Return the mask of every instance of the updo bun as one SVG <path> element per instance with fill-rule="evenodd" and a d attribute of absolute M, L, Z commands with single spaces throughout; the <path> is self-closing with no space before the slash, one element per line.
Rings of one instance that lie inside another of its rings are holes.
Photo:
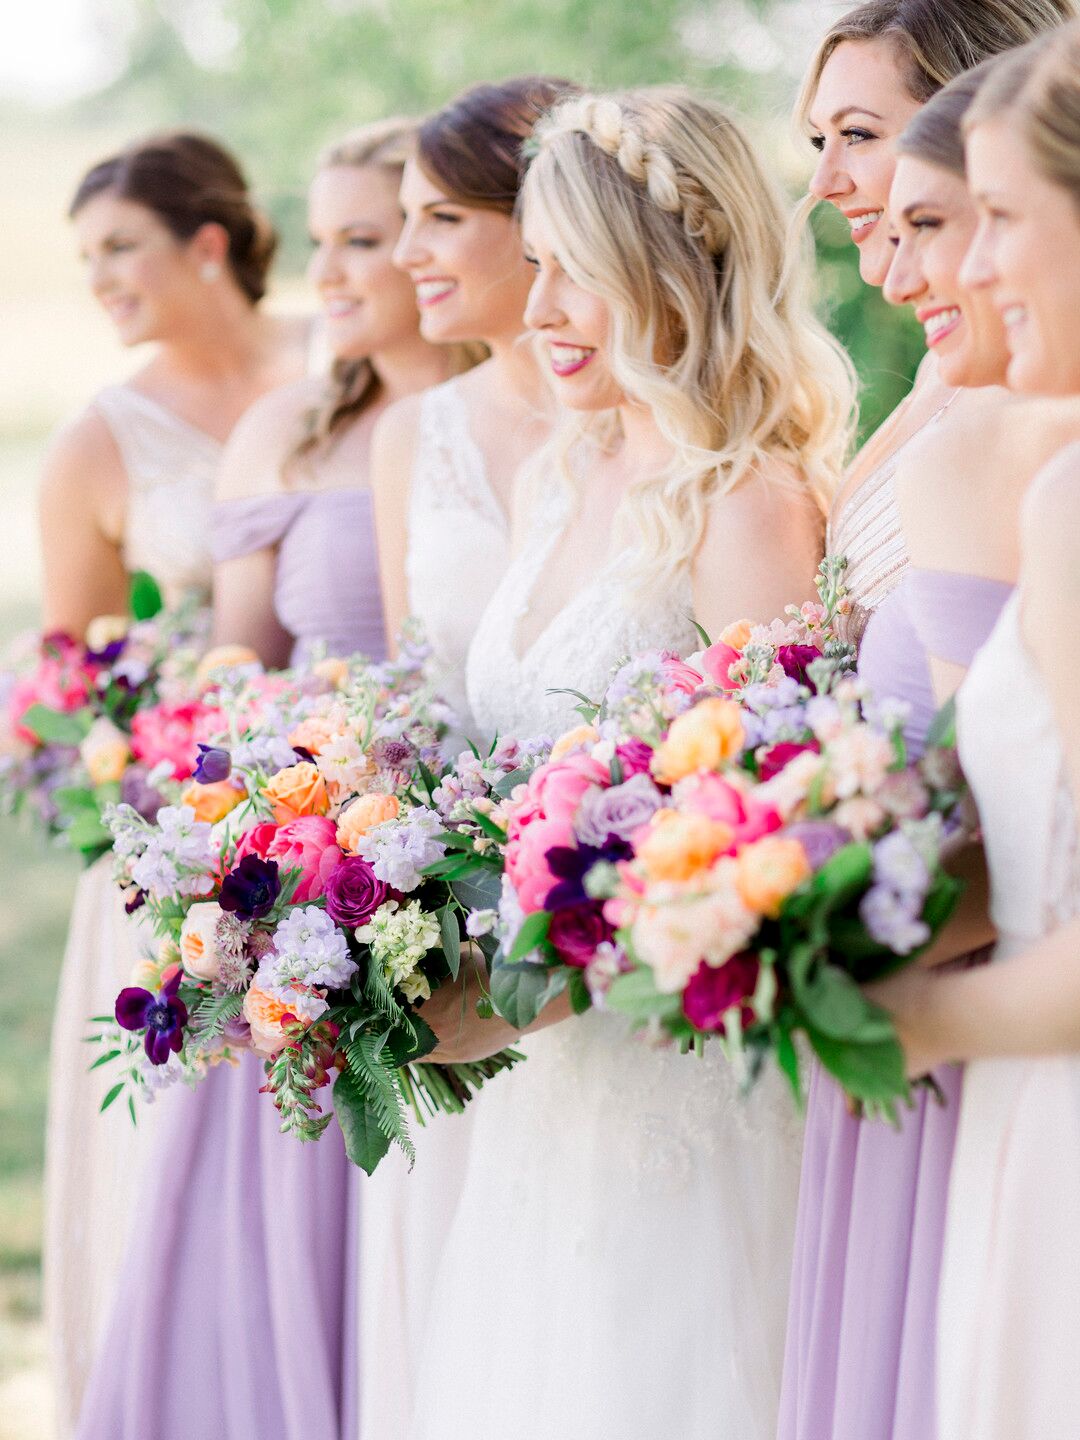
<path fill-rule="evenodd" d="M 233 155 L 212 138 L 190 132 L 167 132 L 137 142 L 93 166 L 81 180 L 68 211 L 72 218 L 95 196 L 107 192 L 150 209 L 178 240 L 189 240 L 204 223 L 220 224 L 229 237 L 228 263 L 236 283 L 253 304 L 265 295 L 268 274 L 277 246 L 277 235 L 268 217 L 253 204 L 244 172 Z"/>

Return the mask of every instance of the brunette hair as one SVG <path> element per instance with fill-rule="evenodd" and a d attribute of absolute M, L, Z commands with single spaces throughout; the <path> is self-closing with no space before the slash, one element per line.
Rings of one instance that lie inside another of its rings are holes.
<path fill-rule="evenodd" d="M 472 207 L 493 210 L 510 216 L 514 212 L 522 174 L 522 149 L 542 115 L 561 99 L 580 93 L 580 86 L 565 80 L 531 74 L 495 84 L 480 84 L 465 91 L 420 125 L 416 159 L 430 180 L 446 188 L 447 198 Z"/>
<path fill-rule="evenodd" d="M 964 145 L 965 120 L 978 94 L 991 73 L 1001 62 L 1001 57 L 995 56 L 952 80 L 916 113 L 899 138 L 897 148 L 899 153 L 913 157 L 940 168 L 961 179 L 966 179 L 966 163 Z"/>
<path fill-rule="evenodd" d="M 178 240 L 189 240 L 203 224 L 214 223 L 223 227 L 229 238 L 228 263 L 236 283 L 253 304 L 265 295 L 268 271 L 277 245 L 277 235 L 268 218 L 253 204 L 245 175 L 234 155 L 208 136 L 179 131 L 162 133 L 137 142 L 96 164 L 83 176 L 68 209 L 71 219 L 93 198 L 106 192 L 139 204 L 152 211 Z"/>
<path fill-rule="evenodd" d="M 827 61 L 842 42 L 890 39 L 902 60 L 906 87 L 914 101 L 925 103 L 951 80 L 990 57 L 1024 44 L 1047 30 L 1080 16 L 1078 0 L 933 0 L 869 0 L 846 13 L 830 27 L 812 58 L 797 105 L 797 115 L 805 121 Z"/>

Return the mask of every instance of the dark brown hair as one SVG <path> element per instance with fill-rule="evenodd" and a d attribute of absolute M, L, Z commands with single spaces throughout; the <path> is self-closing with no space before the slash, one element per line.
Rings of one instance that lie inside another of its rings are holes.
<path fill-rule="evenodd" d="M 98 194 L 110 193 L 150 209 L 178 240 L 188 240 L 206 223 L 223 226 L 229 240 L 228 263 L 238 286 L 254 304 L 264 296 L 268 272 L 277 244 L 277 236 L 268 218 L 253 205 L 244 173 L 235 158 L 216 141 L 196 133 L 168 132 L 139 141 L 93 166 L 80 181 L 68 211 L 70 218 Z"/>
<path fill-rule="evenodd" d="M 580 92 L 580 87 L 569 81 L 536 75 L 519 77 L 495 84 L 481 84 L 469 89 L 425 121 L 418 132 L 417 160 L 431 181 L 445 187 L 447 198 L 467 206 L 495 210 L 510 216 L 514 211 L 522 174 L 522 148 L 543 113 L 560 100 Z"/>

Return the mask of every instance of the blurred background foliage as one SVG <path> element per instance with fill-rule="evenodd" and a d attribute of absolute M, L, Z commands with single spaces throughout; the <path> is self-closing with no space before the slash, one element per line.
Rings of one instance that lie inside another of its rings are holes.
<path fill-rule="evenodd" d="M 0 491 L 3 495 L 6 546 L 0 566 L 0 649 L 18 629 L 36 624 L 40 585 L 33 494 L 47 436 L 102 385 L 125 377 L 143 358 L 122 351 L 85 289 L 63 212 L 85 166 L 132 138 L 169 126 L 199 127 L 234 146 L 285 240 L 274 300 L 295 309 L 309 304 L 303 282 L 305 188 L 320 148 L 354 125 L 392 113 L 424 113 L 468 84 L 528 71 L 565 75 L 599 88 L 677 80 L 706 88 L 739 109 L 793 199 L 804 193 L 813 153 L 793 129 L 789 113 L 800 75 L 817 37 L 847 5 L 836 0 L 62 0 L 65 8 L 92 12 L 103 60 L 91 91 L 46 107 L 0 94 L 0 172 L 5 176 L 5 218 L 0 230 Z M 0 1440 L 45 1440 L 51 1434 L 44 1343 L 37 1311 L 43 1116 L 49 1022 L 77 862 L 0 818 L 0 861 L 7 883 L 0 897 Z M 826 207 L 814 215 L 823 313 L 852 352 L 863 383 L 862 430 L 875 425 L 905 392 L 923 348 L 917 327 L 862 285 L 846 225 Z M 41 49 L 44 68 L 64 38 L 57 34 Z M 46 10 L 61 0 L 34 0 Z"/>

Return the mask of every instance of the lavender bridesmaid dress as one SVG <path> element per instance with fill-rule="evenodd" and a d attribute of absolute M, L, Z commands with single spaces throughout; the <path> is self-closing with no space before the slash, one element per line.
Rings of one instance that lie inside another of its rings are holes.
<path fill-rule="evenodd" d="M 249 1055 L 237 1069 L 217 1067 L 195 1091 L 169 1091 L 155 1137 L 156 1149 L 139 1202 L 107 1337 L 88 1387 L 76 1440 L 353 1440 L 356 1427 L 356 1226 L 359 1172 L 349 1164 L 335 1126 L 318 1143 L 305 1145 L 279 1133 L 277 1111 L 258 1091 L 263 1079 L 262 1063 Z M 294 659 L 320 641 L 330 653 L 384 656 L 384 640 L 370 494 L 337 490 L 280 494 L 220 504 L 214 510 L 214 559 L 224 560 L 273 545 L 278 548 L 275 605 L 281 623 L 295 636 Z"/>
<path fill-rule="evenodd" d="M 811 1081 L 805 1136 L 779 1430 L 780 1440 L 932 1440 L 936 1433 L 935 1402 L 936 1313 L 949 1175 L 959 1110 L 961 1070 L 951 1066 L 935 1073 L 948 1102 L 943 1107 L 921 1090 L 897 1131 L 878 1121 L 860 1121 L 850 1114 L 841 1089 L 817 1066 Z M 859 671 L 878 697 L 902 698 L 912 708 L 904 731 L 911 755 L 919 754 L 935 706 L 927 655 L 967 666 L 988 637 L 1011 590 L 1010 585 L 973 576 L 909 568 L 869 617 L 860 651 Z"/>

